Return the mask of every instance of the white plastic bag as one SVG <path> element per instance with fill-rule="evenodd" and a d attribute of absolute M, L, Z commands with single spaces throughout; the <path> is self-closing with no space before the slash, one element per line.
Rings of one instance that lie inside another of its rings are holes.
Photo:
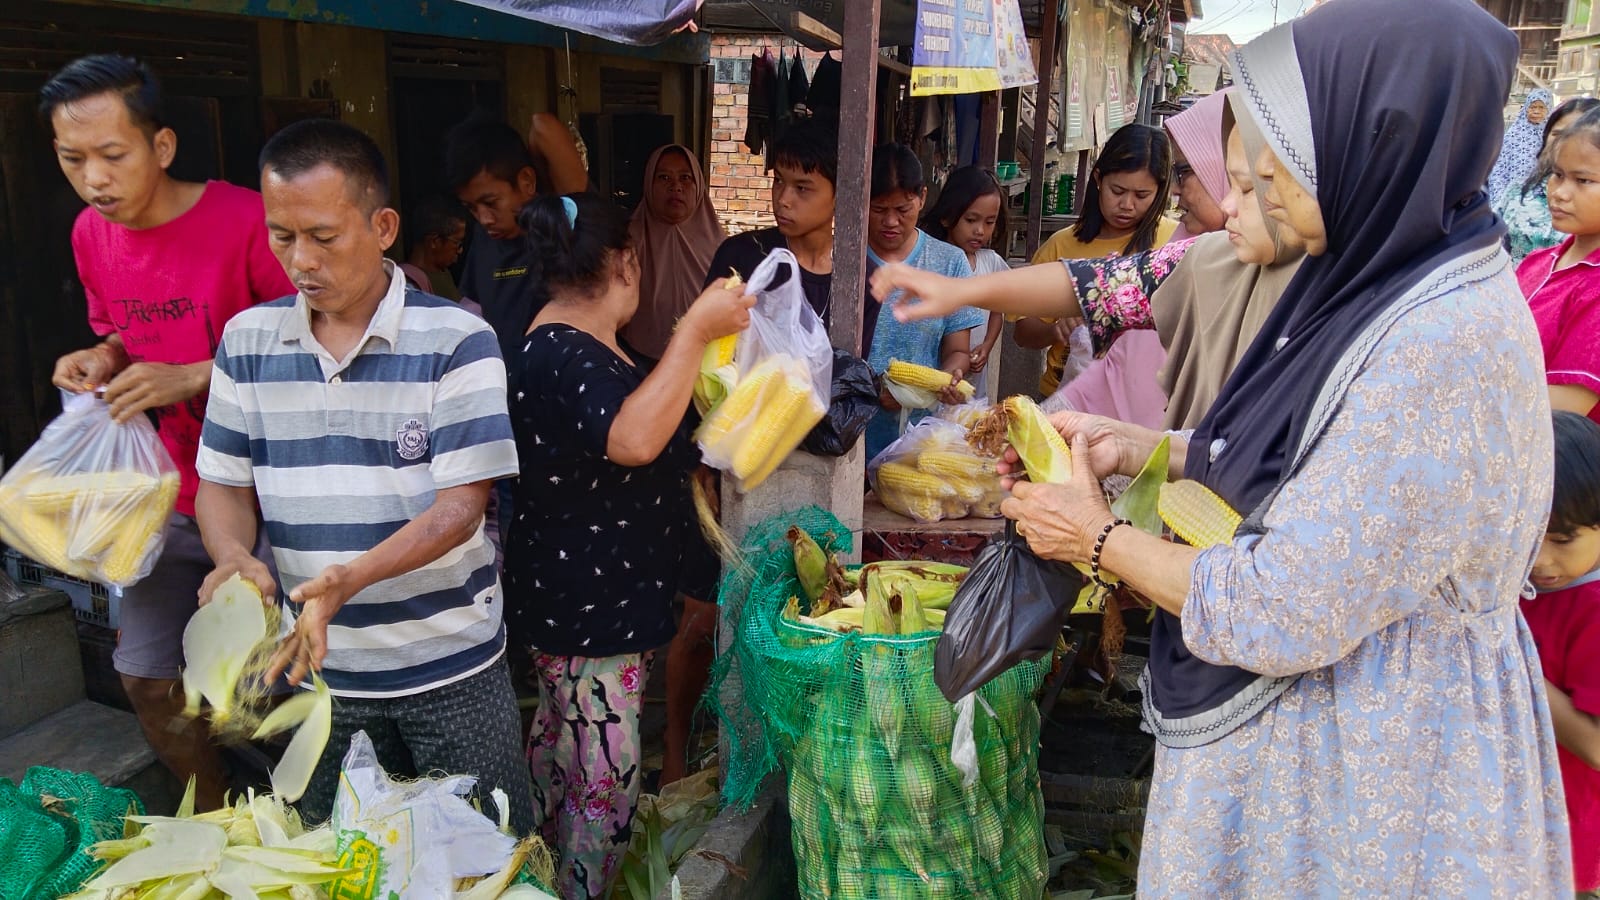
<path fill-rule="evenodd" d="M 831 392 L 833 357 L 830 341 L 820 319 L 807 303 L 800 281 L 798 261 L 787 249 L 775 249 L 752 273 L 745 292 L 756 296 L 749 327 L 738 336 L 733 364 L 738 374 L 726 397 L 707 413 L 696 436 L 707 464 L 735 475 L 740 490 L 747 491 L 762 482 L 795 449 L 826 412 Z M 781 285 L 773 286 L 775 275 L 787 264 L 791 274 Z"/>
<path fill-rule="evenodd" d="M 343 865 L 362 870 L 335 884 L 333 895 L 373 897 L 425 900 L 451 897 L 457 880 L 498 873 L 509 860 L 517 843 L 465 800 L 476 780 L 463 775 L 401 783 L 390 779 L 378 761 L 372 743 L 363 730 L 356 733 L 344 758 L 331 821 Z"/>
<path fill-rule="evenodd" d="M 174 508 L 180 485 L 179 473 L 148 419 L 140 414 L 125 424 L 113 422 L 108 404 L 90 393 L 64 395 L 63 413 L 51 422 L 33 445 L 0 480 L 0 540 L 38 562 L 74 577 L 124 588 L 148 575 L 164 547 L 165 525 Z"/>
<path fill-rule="evenodd" d="M 959 423 L 929 416 L 912 426 L 868 463 L 868 473 L 878 499 L 887 509 L 922 523 L 972 516 L 991 518 L 1000 516 L 999 507 L 1005 496 L 996 467 L 999 458 L 982 456 L 966 442 L 967 428 Z"/>

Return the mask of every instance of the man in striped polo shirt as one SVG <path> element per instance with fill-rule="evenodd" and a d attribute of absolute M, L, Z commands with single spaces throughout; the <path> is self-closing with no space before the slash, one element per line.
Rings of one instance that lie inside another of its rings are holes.
<path fill-rule="evenodd" d="M 201 596 L 238 571 L 271 595 L 276 587 L 262 564 L 250 557 L 258 501 L 295 622 L 272 663 L 297 684 L 317 667 L 335 696 L 333 736 L 300 805 L 311 821 L 329 816 L 342 758 L 355 731 L 368 732 L 386 769 L 403 775 L 439 771 L 476 776 L 484 809 L 492 811 L 491 788 L 508 792 L 511 823 L 523 832 L 531 826 L 531 785 L 520 747 L 520 720 L 504 657 L 503 596 L 482 517 L 492 481 L 519 471 L 505 396 L 506 376 L 494 333 L 485 322 L 451 302 L 406 288 L 403 273 L 382 256 L 398 233 L 398 214 L 388 206 L 386 166 L 376 143 L 351 126 L 323 119 L 294 124 L 275 135 L 261 153 L 262 183 L 270 245 L 299 293 L 241 313 L 229 322 L 218 349 L 198 464 L 202 484 L 197 502 L 199 529 L 216 566 Z"/>

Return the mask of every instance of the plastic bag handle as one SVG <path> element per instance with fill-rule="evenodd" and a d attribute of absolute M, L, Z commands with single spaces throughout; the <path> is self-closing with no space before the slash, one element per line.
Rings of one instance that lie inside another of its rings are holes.
<path fill-rule="evenodd" d="M 791 277 L 797 277 L 797 273 L 800 271 L 797 258 L 787 248 L 774 248 L 752 272 L 746 283 L 745 295 L 766 291 L 775 280 L 780 266 L 786 264 L 792 267 Z"/>

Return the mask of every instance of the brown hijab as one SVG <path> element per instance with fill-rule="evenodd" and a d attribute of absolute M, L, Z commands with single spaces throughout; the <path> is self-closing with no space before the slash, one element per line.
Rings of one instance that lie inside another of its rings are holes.
<path fill-rule="evenodd" d="M 1305 258 L 1303 248 L 1285 246 L 1277 221 L 1262 215 L 1279 251 L 1270 265 L 1240 264 L 1224 231 L 1201 236 L 1152 297 L 1152 310 L 1161 340 L 1168 350 L 1168 361 L 1158 376 L 1169 399 L 1164 427 L 1174 430 L 1192 429 L 1200 422 Z M 1222 117 L 1222 139 L 1237 124 L 1252 167 L 1267 144 L 1249 115 L 1234 115 L 1235 96 L 1229 95 L 1229 107 Z"/>
<path fill-rule="evenodd" d="M 631 241 L 640 261 L 642 277 L 639 308 L 620 334 L 630 346 L 653 359 L 661 359 L 678 320 L 700 294 L 711 260 L 726 234 L 711 203 L 700 162 L 689 148 L 675 144 L 658 148 L 648 160 L 644 180 L 644 198 L 635 211 L 630 224 Z M 682 153 L 696 182 L 689 217 L 677 225 L 670 224 L 651 204 L 657 168 L 663 155 L 670 152 Z"/>

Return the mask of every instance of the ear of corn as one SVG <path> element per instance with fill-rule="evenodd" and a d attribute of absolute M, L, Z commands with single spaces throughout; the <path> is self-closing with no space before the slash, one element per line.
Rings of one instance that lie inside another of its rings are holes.
<path fill-rule="evenodd" d="M 827 411 L 816 399 L 808 371 L 801 362 L 789 356 L 773 355 L 752 370 L 704 420 L 696 436 L 709 464 L 730 472 L 739 479 L 739 489 L 747 491 L 762 483 L 789 455 Z"/>
<path fill-rule="evenodd" d="M 899 384 L 909 387 L 936 392 L 952 387 L 952 377 L 950 373 L 936 368 L 897 360 L 891 360 L 885 373 L 886 377 Z M 965 381 L 955 382 L 956 388 L 964 399 L 970 399 L 975 393 L 974 386 Z"/>
<path fill-rule="evenodd" d="M 754 421 L 749 426 L 750 433 L 742 438 L 732 457 L 732 471 L 739 479 L 747 479 L 775 454 L 787 455 L 792 446 L 780 448 L 779 444 L 791 430 L 793 423 L 804 418 L 803 413 L 813 400 L 809 385 L 799 385 L 786 376 L 775 380 L 773 392 L 767 395 L 765 403 L 755 411 Z"/>
<path fill-rule="evenodd" d="M 1173 533 L 1190 545 L 1201 549 L 1230 544 L 1243 520 L 1224 500 L 1200 483 L 1190 480 L 1162 484 L 1159 495 L 1159 515 Z"/>
<path fill-rule="evenodd" d="M 226 722 L 233 710 L 236 689 L 246 664 L 258 645 L 267 639 L 267 616 L 262 596 L 254 585 L 235 574 L 215 590 L 210 602 L 197 610 L 186 625 L 182 640 L 185 663 L 181 675 L 191 707 L 186 710 L 191 716 L 200 713 L 194 698 L 201 697 L 210 705 L 212 722 Z"/>
<path fill-rule="evenodd" d="M 947 450 L 928 450 L 917 455 L 916 468 L 926 473 L 946 478 L 970 479 L 997 478 L 995 460 L 970 453 Z"/>
<path fill-rule="evenodd" d="M 1063 483 L 1070 479 L 1072 471 L 1070 451 L 1065 441 L 1038 406 L 1029 398 L 1018 395 L 1008 398 L 1003 404 L 1006 422 L 1005 433 L 1007 441 L 1015 448 L 1031 481 L 1042 483 Z"/>
<path fill-rule="evenodd" d="M 775 365 L 762 364 L 738 383 L 721 403 L 714 408 L 702 423 L 696 438 L 708 453 L 732 453 L 726 447 L 745 419 L 751 416 L 766 397 L 781 374 Z"/>

